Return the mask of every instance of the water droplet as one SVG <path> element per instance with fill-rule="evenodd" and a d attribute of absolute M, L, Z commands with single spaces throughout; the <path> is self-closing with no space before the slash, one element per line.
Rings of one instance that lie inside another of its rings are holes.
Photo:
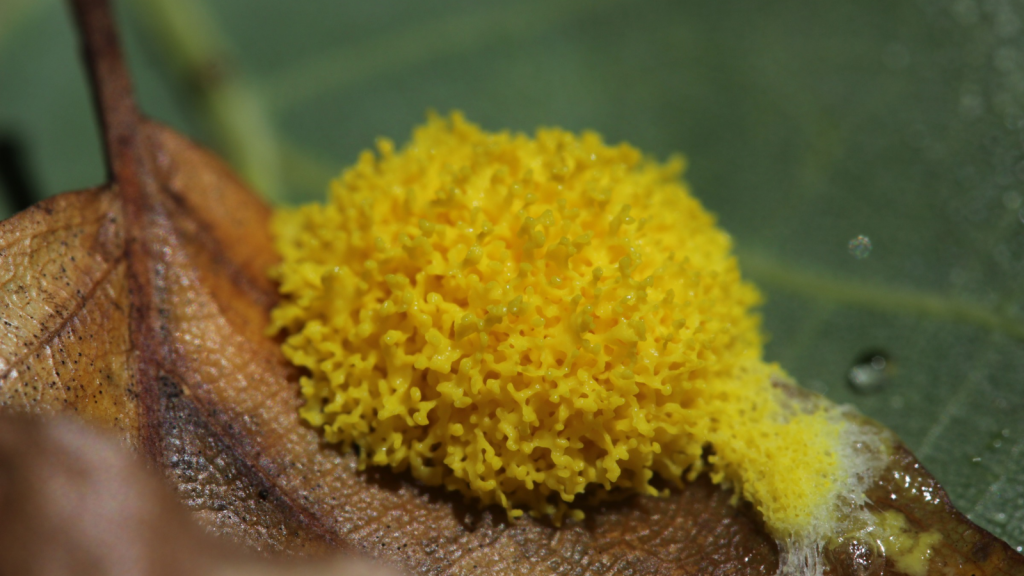
<path fill-rule="evenodd" d="M 859 235 L 849 241 L 848 246 L 849 253 L 856 259 L 861 260 L 868 257 L 872 249 L 872 244 L 869 238 L 863 235 Z"/>
<path fill-rule="evenodd" d="M 1005 428 L 1001 430 L 1000 434 L 1005 438 L 1009 438 L 1010 434 L 1010 432 L 1009 428 Z"/>
<path fill-rule="evenodd" d="M 1023 208 L 1019 211 L 1018 216 L 1022 223 L 1024 223 L 1024 208 Z"/>
<path fill-rule="evenodd" d="M 848 381 L 852 388 L 858 392 L 865 393 L 875 392 L 885 385 L 892 368 L 888 355 L 884 352 L 879 350 L 869 350 L 859 356 L 850 369 L 847 376 Z"/>
<path fill-rule="evenodd" d="M 993 515 L 992 518 L 993 521 L 999 524 L 1006 524 L 1008 520 L 1007 514 L 1003 512 L 1000 512 Z"/>
<path fill-rule="evenodd" d="M 976 456 L 971 459 L 972 463 L 981 463 L 982 459 L 980 456 Z"/>

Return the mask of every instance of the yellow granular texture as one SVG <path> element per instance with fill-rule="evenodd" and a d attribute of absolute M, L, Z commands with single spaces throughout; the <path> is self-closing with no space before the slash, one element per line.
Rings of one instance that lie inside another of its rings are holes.
<path fill-rule="evenodd" d="M 658 495 L 650 483 L 654 473 L 673 483 L 706 471 L 758 507 L 775 535 L 803 535 L 826 516 L 845 473 L 834 450 L 842 427 L 824 411 L 788 409 L 770 382 L 778 368 L 764 363 L 758 317 L 751 312 L 759 293 L 741 279 L 728 236 L 692 196 L 680 178 L 685 161 L 655 162 L 628 145 L 607 146 L 597 134 L 541 129 L 535 135 L 487 133 L 457 115 L 430 118 L 400 152 L 386 139 L 332 183 L 327 203 L 278 211 L 272 226 L 282 261 L 272 272 L 283 299 L 272 315 L 271 331 L 288 335 L 282 349 L 293 363 L 308 370 L 300 385 L 305 404 L 300 414 L 330 442 L 358 446 L 360 462 L 405 471 L 427 484 L 440 485 L 506 508 L 513 518 L 526 511 L 559 519 L 588 488 L 598 496 L 612 489 Z"/>

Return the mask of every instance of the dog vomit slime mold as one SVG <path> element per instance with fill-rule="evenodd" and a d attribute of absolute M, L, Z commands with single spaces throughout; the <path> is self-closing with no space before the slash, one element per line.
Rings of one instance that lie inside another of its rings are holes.
<path fill-rule="evenodd" d="M 272 271 L 283 298 L 272 314 L 271 332 L 284 334 L 285 356 L 308 372 L 301 380 L 302 417 L 332 443 L 358 447 L 360 465 L 388 466 L 428 484 L 459 491 L 485 505 L 500 504 L 512 519 L 526 513 L 555 520 L 583 517 L 577 503 L 627 491 L 658 496 L 651 479 L 680 484 L 703 473 L 752 504 L 781 548 L 783 573 L 821 573 L 821 549 L 855 517 L 865 523 L 863 491 L 883 467 L 888 441 L 837 406 L 792 387 L 780 367 L 763 361 L 756 288 L 742 279 L 729 238 L 682 182 L 683 158 L 657 163 L 626 144 L 607 146 L 597 134 L 540 129 L 534 137 L 506 132 L 488 133 L 455 114 L 447 118 L 432 116 L 401 150 L 385 139 L 331 184 L 328 202 L 277 211 L 272 228 L 282 260 Z"/>

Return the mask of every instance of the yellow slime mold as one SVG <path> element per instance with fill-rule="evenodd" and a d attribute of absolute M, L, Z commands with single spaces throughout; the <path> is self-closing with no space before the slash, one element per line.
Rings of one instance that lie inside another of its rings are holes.
<path fill-rule="evenodd" d="M 278 211 L 272 229 L 283 261 L 272 271 L 283 298 L 273 313 L 271 331 L 287 334 L 283 348 L 289 360 L 309 371 L 300 384 L 306 402 L 300 414 L 330 442 L 358 446 L 361 465 L 383 465 L 507 509 L 509 515 L 582 516 L 571 504 L 587 491 L 598 496 L 611 489 L 654 495 L 652 475 L 677 483 L 705 472 L 759 509 L 771 533 L 792 548 L 820 542 L 833 528 L 838 511 L 859 503 L 866 465 L 848 446 L 863 434 L 829 403 L 788 398 L 772 381 L 784 377 L 778 367 L 763 362 L 756 289 L 742 280 L 729 239 L 680 179 L 685 163 L 680 157 L 659 164 L 627 145 L 608 146 L 595 134 L 542 129 L 534 136 L 485 132 L 457 115 L 430 118 L 400 151 L 386 139 L 333 182 L 327 203 Z"/>

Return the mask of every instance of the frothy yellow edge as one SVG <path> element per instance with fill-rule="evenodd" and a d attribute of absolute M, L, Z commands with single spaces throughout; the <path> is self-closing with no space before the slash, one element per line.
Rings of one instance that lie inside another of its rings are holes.
<path fill-rule="evenodd" d="M 430 117 L 401 151 L 384 138 L 332 183 L 327 202 L 276 211 L 271 228 L 282 260 L 270 273 L 280 286 L 281 302 L 273 311 L 270 332 L 285 334 L 284 354 L 308 373 L 301 380 L 303 420 L 322 431 L 325 441 L 358 448 L 360 466 L 388 466 L 430 485 L 444 485 L 482 503 L 502 505 L 513 519 L 526 512 L 556 520 L 583 517 L 577 501 L 625 492 L 660 495 L 650 482 L 655 474 L 675 485 L 704 473 L 754 505 L 783 551 L 783 573 L 818 573 L 816 554 L 864 499 L 863 490 L 880 468 L 885 448 L 877 434 L 847 417 L 843 409 L 812 395 L 786 393 L 788 378 L 779 366 L 763 362 L 757 290 L 741 278 L 729 237 L 692 195 L 681 177 L 686 162 L 679 156 L 661 164 L 625 144 L 609 146 L 596 134 L 541 128 L 534 137 L 507 132 L 487 133 L 458 114 Z"/>

